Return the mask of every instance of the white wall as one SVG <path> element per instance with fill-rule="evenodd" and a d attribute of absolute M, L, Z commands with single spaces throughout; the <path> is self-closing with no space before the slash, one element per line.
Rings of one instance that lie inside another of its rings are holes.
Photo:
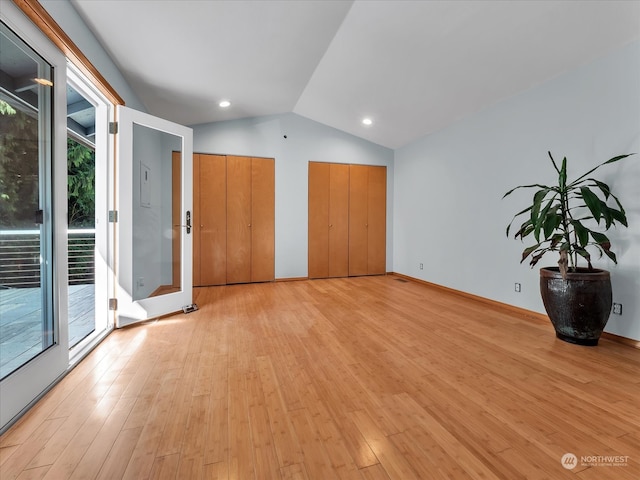
<path fill-rule="evenodd" d="M 501 199 L 502 195 L 514 186 L 531 183 L 552 183 L 555 179 L 547 154 L 548 149 L 557 157 L 567 156 L 570 177 L 579 176 L 593 166 L 618 154 L 640 152 L 640 42 L 637 41 L 591 64 L 552 80 L 539 87 L 491 107 L 446 129 L 395 151 L 394 242 L 394 271 L 481 296 L 539 312 L 545 312 L 540 297 L 538 268 L 531 270 L 527 264 L 518 264 L 525 244 L 505 237 L 505 227 L 515 213 L 529 205 L 533 191 Z M 613 249 L 618 256 L 618 267 L 607 259 L 596 261 L 594 265 L 611 270 L 614 302 L 623 303 L 623 316 L 611 315 L 606 331 L 640 340 L 640 176 L 640 154 L 626 161 L 603 167 L 598 176 L 610 185 L 625 206 L 630 227 L 609 231 Z M 548 254 L 537 266 L 556 265 L 555 254 Z M 514 282 L 522 283 L 522 293 L 514 293 Z M 424 270 L 417 269 L 420 262 L 425 264 Z"/>
<path fill-rule="evenodd" d="M 393 240 L 393 151 L 294 114 L 285 114 L 192 126 L 194 133 L 194 152 L 269 157 L 275 158 L 275 274 L 276 278 L 307 277 L 308 270 L 308 161 L 379 165 L 387 165 L 387 271 L 392 268 Z"/>

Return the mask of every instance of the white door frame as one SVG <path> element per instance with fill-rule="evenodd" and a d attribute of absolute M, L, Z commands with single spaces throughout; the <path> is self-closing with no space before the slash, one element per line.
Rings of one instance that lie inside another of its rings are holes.
<path fill-rule="evenodd" d="M 82 73 L 77 67 L 68 61 L 67 66 L 68 83 L 95 107 L 95 216 L 96 220 L 95 227 L 94 287 L 95 295 L 95 331 L 71 349 L 70 354 L 72 363 L 77 361 L 103 337 L 112 330 L 114 326 L 108 315 L 108 300 L 113 293 L 109 290 L 112 284 L 109 280 L 112 273 L 112 256 L 110 251 L 108 213 L 110 202 L 110 187 L 113 183 L 111 167 L 113 160 L 109 145 L 108 125 L 112 118 L 114 107 Z"/>

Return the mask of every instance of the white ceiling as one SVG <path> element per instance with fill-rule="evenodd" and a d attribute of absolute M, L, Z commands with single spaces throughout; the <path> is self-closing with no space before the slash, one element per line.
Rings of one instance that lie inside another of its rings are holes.
<path fill-rule="evenodd" d="M 640 1 L 501 1 L 355 1 L 127 0 L 70 0 L 114 60 L 150 113 L 186 125 L 279 113 L 292 112 L 390 148 L 397 148 L 499 101 L 591 61 L 640 37 Z M 216 106 L 221 99 L 229 99 L 233 105 L 227 111 Z M 365 115 L 375 120 L 370 128 L 360 124 Z"/>

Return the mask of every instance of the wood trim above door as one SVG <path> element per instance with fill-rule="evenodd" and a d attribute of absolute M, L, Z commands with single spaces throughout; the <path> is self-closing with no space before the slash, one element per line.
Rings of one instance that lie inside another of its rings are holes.
<path fill-rule="evenodd" d="M 125 105 L 124 101 L 114 89 L 51 16 L 41 4 L 36 0 L 12 0 L 16 5 L 64 54 L 98 89 L 111 103 L 118 105 Z"/>

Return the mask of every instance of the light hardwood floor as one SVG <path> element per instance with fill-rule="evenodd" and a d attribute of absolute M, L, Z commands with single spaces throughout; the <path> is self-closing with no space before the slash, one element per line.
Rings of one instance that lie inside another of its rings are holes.
<path fill-rule="evenodd" d="M 640 479 L 640 351 L 603 339 L 598 347 L 581 347 L 558 341 L 548 324 L 392 276 L 383 276 L 215 287 L 195 290 L 199 312 L 171 317 L 114 332 L 0 440 L 0 479 L 224 478 L 241 480 L 300 479 L 563 479 Z M 581 458 L 607 455 L 626 456 L 626 466 L 605 466 L 604 459 L 590 458 L 599 465 L 581 465 Z M 566 453 L 576 454 L 578 465 L 572 470 L 564 469 L 559 459 Z"/>

